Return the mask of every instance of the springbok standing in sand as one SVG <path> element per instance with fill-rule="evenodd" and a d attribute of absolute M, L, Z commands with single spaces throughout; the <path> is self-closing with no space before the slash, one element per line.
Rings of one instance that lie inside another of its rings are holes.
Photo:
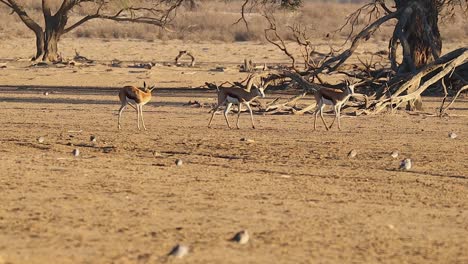
<path fill-rule="evenodd" d="M 151 100 L 151 93 L 156 86 L 147 87 L 146 82 L 144 82 L 144 87 L 140 88 L 133 86 L 126 86 L 120 89 L 119 96 L 121 104 L 118 114 L 118 129 L 121 130 L 121 116 L 124 109 L 126 108 L 127 104 L 134 108 L 137 112 L 137 126 L 139 130 L 141 130 L 140 125 L 140 117 L 143 127 L 145 131 L 146 129 L 143 117 L 143 112 L 142 107 Z"/>
<path fill-rule="evenodd" d="M 218 98 L 217 106 L 212 109 L 213 112 L 209 121 L 208 127 L 210 127 L 214 116 L 216 112 L 221 106 L 226 105 L 224 112 L 224 116 L 227 124 L 230 129 L 231 127 L 227 116 L 233 104 L 238 106 L 238 115 L 237 119 L 236 126 L 239 130 L 239 120 L 242 109 L 242 104 L 245 104 L 248 109 L 250 113 L 252 125 L 251 127 L 255 129 L 252 110 L 250 104 L 255 98 L 260 97 L 265 97 L 264 90 L 264 85 L 263 80 L 259 86 L 253 85 L 250 80 L 245 89 L 238 87 L 222 87 L 216 86 Z"/>
<path fill-rule="evenodd" d="M 316 125 L 317 115 L 319 114 L 325 126 L 326 130 L 329 130 L 333 125 L 336 119 L 338 119 L 338 129 L 341 130 L 340 121 L 340 116 L 341 108 L 346 102 L 350 97 L 354 95 L 354 84 L 350 86 L 349 82 L 346 82 L 346 87 L 344 91 L 339 89 L 329 88 L 324 87 L 318 90 L 314 95 L 317 105 L 316 109 L 314 113 L 315 114 L 314 121 L 314 130 L 316 130 Z M 335 115 L 332 124 L 328 127 L 324 119 L 323 114 L 323 109 L 325 105 L 329 105 L 333 106 Z"/>

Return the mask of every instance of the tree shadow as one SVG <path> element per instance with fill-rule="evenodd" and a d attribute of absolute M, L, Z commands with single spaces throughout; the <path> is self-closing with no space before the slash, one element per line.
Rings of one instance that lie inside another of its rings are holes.
<path fill-rule="evenodd" d="M 64 104 L 79 105 L 83 104 L 92 105 L 119 105 L 118 94 L 121 87 L 106 87 L 84 86 L 33 86 L 25 85 L 21 86 L 3 85 L 0 88 L 0 96 L 4 94 L 9 96 L 0 97 L 0 102 L 17 103 L 48 104 Z M 156 98 L 167 97 L 184 98 L 182 97 L 195 98 L 204 98 L 212 96 L 207 88 L 156 88 L 153 93 L 153 100 L 146 105 L 161 106 L 176 106 L 183 107 L 187 102 L 154 102 Z M 54 97 L 54 95 L 68 95 L 91 96 L 101 95 L 102 96 L 115 96 L 115 100 L 110 100 L 94 98 L 64 98 Z M 17 97 L 13 95 L 38 95 L 43 93 L 45 97 Z"/>
<path fill-rule="evenodd" d="M 396 169 L 385 169 L 388 171 L 396 172 L 396 171 L 405 173 L 410 174 L 414 174 L 417 176 L 423 175 L 424 176 L 438 177 L 449 178 L 461 179 L 465 180 L 468 179 L 468 176 L 464 175 L 446 175 L 438 173 L 423 171 L 403 171 Z"/>

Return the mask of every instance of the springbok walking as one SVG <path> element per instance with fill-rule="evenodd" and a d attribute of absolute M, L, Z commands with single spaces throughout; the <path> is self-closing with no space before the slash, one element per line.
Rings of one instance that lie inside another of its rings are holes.
<path fill-rule="evenodd" d="M 224 116 L 227 124 L 230 129 L 231 127 L 227 116 L 233 104 L 238 106 L 238 115 L 237 119 L 236 126 L 239 130 L 239 120 L 242 109 L 242 104 L 246 105 L 250 113 L 252 125 L 252 128 L 256 129 L 255 128 L 252 110 L 250 104 L 255 98 L 260 97 L 265 97 L 264 90 L 264 86 L 263 82 L 258 86 L 248 85 L 246 89 L 234 87 L 220 87 L 216 86 L 218 98 L 217 106 L 212 110 L 213 112 L 209 121 L 208 127 L 210 127 L 214 116 L 216 112 L 221 106 L 226 105 L 224 112 Z"/>
<path fill-rule="evenodd" d="M 139 88 L 134 86 L 126 86 L 120 89 L 119 95 L 121 106 L 118 112 L 118 129 L 121 130 L 121 116 L 124 109 L 126 108 L 127 104 L 134 108 L 137 112 L 137 126 L 139 130 L 141 130 L 140 125 L 140 117 L 143 127 L 145 131 L 146 129 L 143 116 L 143 112 L 142 107 L 151 100 L 151 93 L 156 86 L 147 87 L 146 82 L 144 82 L 143 88 Z"/>
<path fill-rule="evenodd" d="M 346 81 L 346 87 L 344 91 L 339 89 L 329 88 L 324 87 L 318 90 L 314 95 L 317 105 L 316 109 L 314 113 L 315 114 L 314 121 L 314 130 L 316 130 L 316 121 L 319 113 L 327 131 L 333 126 L 336 119 L 338 119 L 338 129 L 341 130 L 340 121 L 340 116 L 341 108 L 346 102 L 354 93 L 354 88 L 355 84 L 351 85 Z M 335 115 L 332 124 L 328 127 L 324 119 L 323 114 L 323 109 L 325 105 L 329 105 L 333 106 Z"/>

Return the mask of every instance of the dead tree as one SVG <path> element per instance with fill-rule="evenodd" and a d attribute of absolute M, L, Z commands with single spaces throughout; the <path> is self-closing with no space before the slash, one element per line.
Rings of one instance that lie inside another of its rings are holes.
<path fill-rule="evenodd" d="M 98 19 L 112 20 L 118 22 L 128 22 L 149 24 L 165 28 L 175 15 L 175 11 L 185 0 L 172 0 L 140 1 L 137 6 L 130 5 L 125 1 L 119 1 L 118 4 L 113 1 L 99 0 L 60 0 L 61 4 L 58 9 L 54 10 L 52 0 L 42 0 L 42 11 L 44 19 L 44 28 L 27 13 L 26 8 L 22 1 L 12 0 L 0 0 L 0 3 L 11 9 L 11 12 L 17 14 L 22 21 L 29 29 L 33 31 L 36 37 L 36 54 L 33 60 L 57 61 L 59 57 L 58 48 L 57 44 L 62 36 L 87 22 L 91 20 Z M 71 12 L 78 8 L 82 8 L 79 10 L 89 10 L 89 13 L 83 16 L 77 21 L 72 23 L 69 19 Z"/>
<path fill-rule="evenodd" d="M 311 63 L 310 54 L 314 50 L 305 34 L 306 27 L 289 26 L 289 29 L 295 37 L 296 43 L 302 47 L 302 53 L 304 68 L 300 68 L 298 59 L 288 49 L 280 34 L 274 18 L 274 11 L 268 1 L 254 0 L 245 0 L 244 6 L 253 5 L 264 7 L 264 15 L 270 25 L 265 31 L 265 35 L 268 41 L 285 53 L 291 60 L 291 70 L 303 76 L 308 83 L 317 81 L 321 83 L 320 76 L 339 73 L 360 79 L 375 88 L 378 96 L 375 101 L 386 100 L 390 97 L 394 97 L 401 93 L 412 94 L 404 100 L 409 110 L 416 110 L 422 108 L 421 93 L 421 83 L 431 76 L 426 75 L 418 78 L 419 82 L 405 83 L 405 79 L 409 79 L 418 74 L 429 64 L 440 57 L 442 45 L 441 37 L 438 27 L 438 20 L 444 8 L 449 13 L 453 13 L 455 8 L 462 8 L 465 14 L 468 10 L 467 0 L 394 0 L 392 7 L 387 6 L 385 1 L 379 0 L 372 0 L 348 16 L 345 24 L 340 30 L 349 25 L 350 31 L 346 42 L 350 42 L 349 47 L 337 55 L 332 52 L 317 64 Z M 374 64 L 361 61 L 365 70 L 353 71 L 344 70 L 344 64 L 354 53 L 361 44 L 371 38 L 381 25 L 391 20 L 396 21 L 393 34 L 389 41 L 388 60 L 391 66 L 382 66 L 378 68 Z M 446 81 L 453 82 L 455 78 L 460 84 L 456 87 L 461 87 L 466 84 L 466 78 L 459 69 L 463 67 L 455 67 L 453 74 L 446 74 Z M 357 24 L 365 18 L 367 22 L 360 32 L 355 33 Z M 398 52 L 401 52 L 402 61 L 397 61 Z M 242 8 L 242 18 L 244 12 L 249 9 Z"/>

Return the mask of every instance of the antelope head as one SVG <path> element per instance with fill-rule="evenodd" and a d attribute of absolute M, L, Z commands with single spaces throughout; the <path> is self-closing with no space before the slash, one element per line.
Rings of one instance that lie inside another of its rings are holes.
<path fill-rule="evenodd" d="M 144 85 L 142 90 L 147 93 L 149 92 L 150 93 L 155 89 L 155 85 L 151 86 L 147 86 L 146 82 L 144 82 Z"/>
<path fill-rule="evenodd" d="M 263 98 L 265 97 L 265 95 L 264 90 L 266 89 L 264 80 L 262 77 L 260 83 L 258 86 L 256 84 L 255 87 L 257 89 L 253 89 L 256 91 L 258 97 L 259 96 Z"/>
<path fill-rule="evenodd" d="M 350 95 L 354 95 L 355 91 L 354 90 L 356 83 L 352 83 L 348 80 L 346 80 L 345 83 L 346 83 L 346 87 L 345 91 L 347 91 Z"/>

